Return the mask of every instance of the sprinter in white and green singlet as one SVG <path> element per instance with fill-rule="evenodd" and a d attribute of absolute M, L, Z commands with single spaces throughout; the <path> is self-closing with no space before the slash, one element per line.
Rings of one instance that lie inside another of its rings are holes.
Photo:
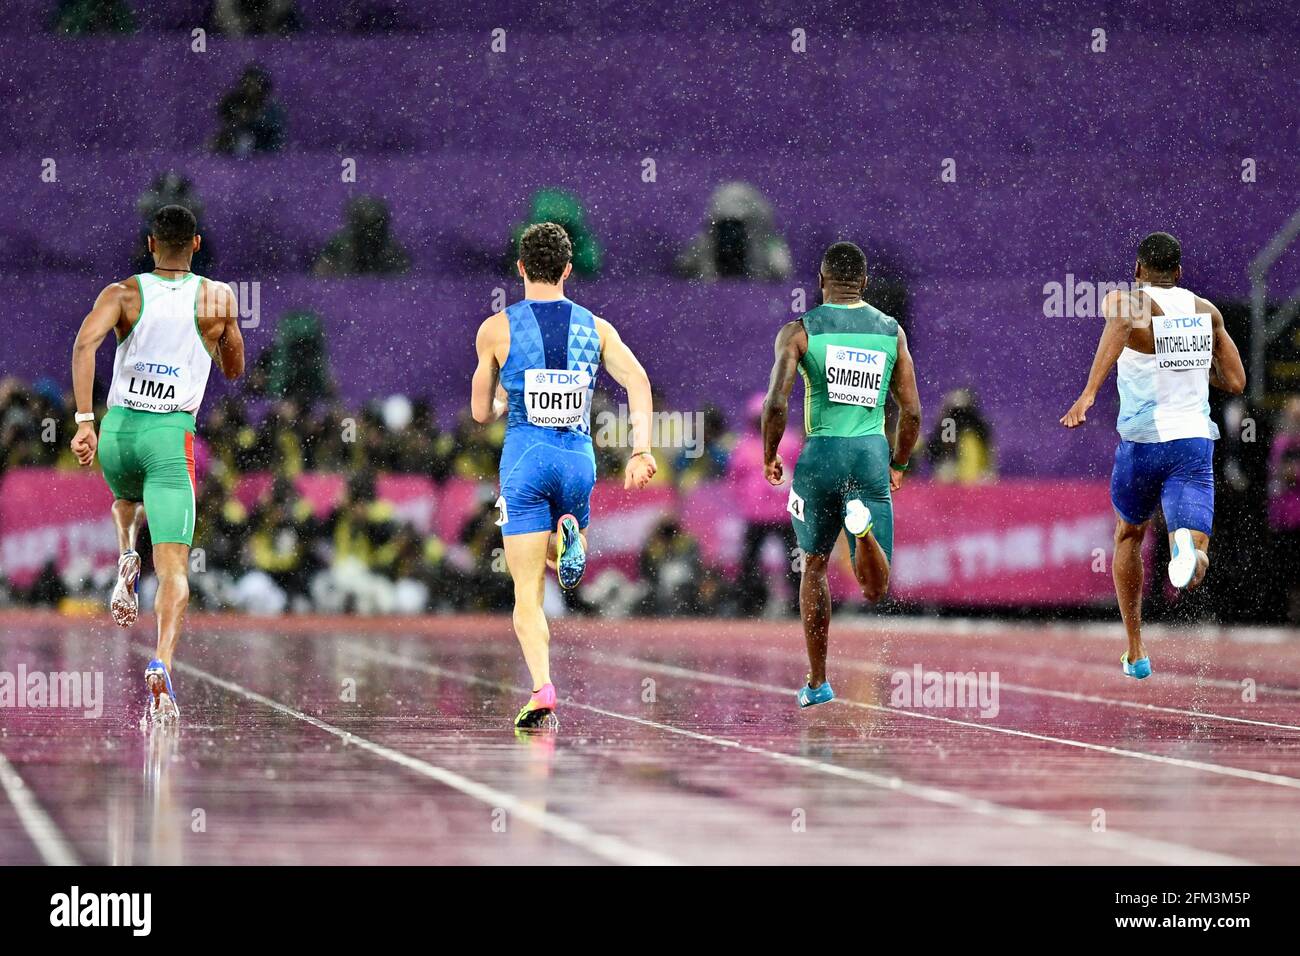
<path fill-rule="evenodd" d="M 804 425 L 807 437 L 793 477 L 788 507 L 803 557 L 800 602 L 810 666 L 808 678 L 797 694 L 800 707 L 809 707 L 835 698 L 825 673 L 831 605 L 827 581 L 828 559 L 842 529 L 848 531 L 855 575 L 868 602 L 880 601 L 888 590 L 893 543 L 892 492 L 899 489 L 921 429 L 921 410 L 914 369 L 905 334 L 896 321 L 862 300 L 867 280 L 865 255 L 854 243 L 836 242 L 825 252 L 818 277 L 824 303 L 783 328 L 777 337 L 775 361 L 762 417 L 766 478 L 775 486 L 785 481 L 785 466 L 776 450 L 786 429 L 788 404 L 796 374 L 803 378 L 805 389 Z M 900 409 L 896 437 L 892 444 L 885 431 L 885 404 L 891 394 Z"/>
<path fill-rule="evenodd" d="M 172 718 L 180 716 L 170 670 L 189 596 L 188 565 L 196 512 L 193 442 L 196 418 L 214 360 L 229 380 L 243 374 L 244 350 L 235 295 L 229 286 L 192 274 L 189 264 L 201 241 L 193 213 L 179 205 L 168 205 L 154 214 L 148 245 L 155 262 L 155 270 L 109 285 L 100 293 L 78 332 L 72 362 L 77 432 L 70 445 L 80 464 L 89 467 L 98 453 L 106 481 L 114 495 L 112 512 L 120 550 L 117 580 L 109 606 L 114 620 L 123 628 L 135 624 L 138 611 L 136 587 L 141 565 L 135 542 L 143 520 L 149 525 L 158 587 L 155 604 L 158 625 L 156 651 L 145 672 L 152 717 Z M 96 352 L 111 331 L 117 339 L 107 412 L 97 433 L 92 405 Z"/>

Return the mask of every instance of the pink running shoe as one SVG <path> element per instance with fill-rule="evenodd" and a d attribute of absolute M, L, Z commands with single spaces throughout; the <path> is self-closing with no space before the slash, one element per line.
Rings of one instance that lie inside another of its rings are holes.
<path fill-rule="evenodd" d="M 557 701 L 555 688 L 552 683 L 547 683 L 540 689 L 534 692 L 528 702 L 521 710 L 515 719 L 515 728 L 528 728 L 553 727 L 558 724 L 554 715 Z"/>

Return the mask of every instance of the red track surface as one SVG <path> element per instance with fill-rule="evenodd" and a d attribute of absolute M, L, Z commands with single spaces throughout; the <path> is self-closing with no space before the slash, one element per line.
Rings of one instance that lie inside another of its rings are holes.
<path fill-rule="evenodd" d="M 524 699 L 526 676 L 506 620 L 491 618 L 393 620 L 191 617 L 176 676 L 185 719 L 180 731 L 141 732 L 142 667 L 152 651 L 149 619 L 125 634 L 104 621 L 13 613 L 0 616 L 4 636 L 0 671 L 99 671 L 104 676 L 104 712 L 97 720 L 54 709 L 0 709 L 0 863 L 503 863 L 674 862 L 697 863 L 1295 863 L 1300 852 L 1300 635 L 1277 632 L 1151 631 L 1154 678 L 1140 684 L 1119 674 L 1116 630 L 868 619 L 833 629 L 831 676 L 841 701 L 800 713 L 792 698 L 806 667 L 795 623 L 687 621 L 562 621 L 553 626 L 554 673 L 562 699 L 559 733 L 515 739 L 509 719 Z M 967 708 L 891 707 L 892 673 L 925 670 L 998 674 L 997 714 Z M 1255 701 L 1242 699 L 1246 679 L 1255 683 Z"/>

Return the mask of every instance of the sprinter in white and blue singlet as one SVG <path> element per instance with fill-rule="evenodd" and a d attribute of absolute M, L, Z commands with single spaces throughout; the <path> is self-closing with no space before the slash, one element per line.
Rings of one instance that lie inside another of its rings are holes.
<path fill-rule="evenodd" d="M 601 361 L 627 393 L 633 450 L 625 468 L 625 488 L 643 488 L 654 476 L 656 467 L 650 444 L 652 403 L 650 383 L 644 369 L 612 325 L 564 296 L 563 283 L 572 271 L 572 243 L 561 226 L 543 222 L 529 227 L 521 237 L 517 267 L 525 287 L 525 298 L 484 321 L 477 334 L 478 365 L 472 383 L 472 414 L 482 424 L 507 415 L 507 431 L 500 463 L 499 523 L 503 532 L 506 562 L 514 583 L 514 627 L 532 678 L 533 695 L 514 720 L 516 727 L 530 728 L 555 725 L 556 694 L 549 672 L 549 630 L 542 608 L 545 567 L 555 567 L 561 588 L 575 589 L 585 570 L 590 497 L 595 480 L 595 461 L 590 430 L 590 404 Z"/>
<path fill-rule="evenodd" d="M 1080 426 L 1113 365 L 1118 367 L 1120 439 L 1111 480 L 1111 499 L 1117 516 L 1113 577 L 1129 646 L 1121 661 L 1124 673 L 1141 680 L 1151 674 L 1151 663 L 1141 638 L 1141 606 L 1144 574 L 1142 546 L 1155 507 L 1161 506 L 1170 538 L 1169 580 L 1176 588 L 1195 588 L 1205 577 L 1214 513 L 1213 443 L 1220 435 L 1210 415 L 1209 385 L 1237 395 L 1245 389 L 1245 372 L 1237 347 L 1225 330 L 1222 315 L 1212 303 L 1177 285 L 1181 278 L 1181 246 L 1173 236 L 1157 231 L 1140 243 L 1135 271 L 1137 289 L 1109 292 L 1101 307 L 1106 322 L 1084 392 L 1060 420 L 1068 429 Z"/>

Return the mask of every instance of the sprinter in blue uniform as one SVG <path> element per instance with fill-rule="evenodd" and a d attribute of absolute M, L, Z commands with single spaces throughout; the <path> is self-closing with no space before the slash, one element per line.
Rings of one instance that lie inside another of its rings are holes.
<path fill-rule="evenodd" d="M 507 431 L 500 463 L 499 519 L 515 594 L 513 622 L 532 679 L 533 695 L 514 720 L 518 728 L 555 725 L 556 693 L 549 674 L 549 629 L 542 609 L 545 567 L 555 567 L 561 588 L 576 588 L 586 567 L 586 537 L 595 472 L 589 408 L 600 363 L 627 392 L 632 448 L 625 470 L 625 488 L 642 488 L 654 477 L 656 466 L 650 445 L 652 410 L 651 387 L 644 369 L 610 324 L 564 296 L 563 283 L 571 272 L 572 245 L 562 226 L 542 222 L 528 228 L 521 237 L 517 267 L 524 282 L 525 298 L 484 321 L 477 334 L 478 365 L 473 378 L 471 406 L 475 421 L 486 423 L 507 415 Z"/>

